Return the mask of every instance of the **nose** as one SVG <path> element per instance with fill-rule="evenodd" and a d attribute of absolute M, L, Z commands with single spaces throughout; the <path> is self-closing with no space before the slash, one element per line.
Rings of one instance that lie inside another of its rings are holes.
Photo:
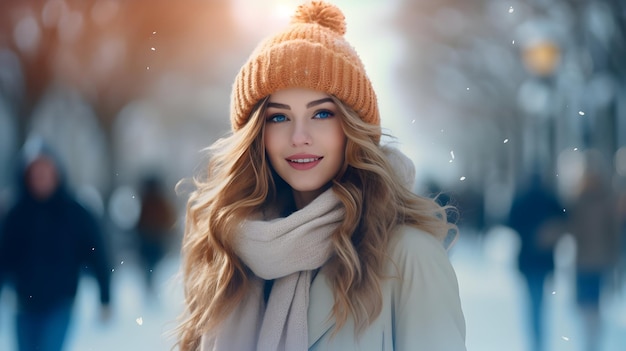
<path fill-rule="evenodd" d="M 293 128 L 291 138 L 291 142 L 293 146 L 310 145 L 312 140 L 310 131 L 307 125 L 306 121 L 298 121 L 293 124 Z"/>

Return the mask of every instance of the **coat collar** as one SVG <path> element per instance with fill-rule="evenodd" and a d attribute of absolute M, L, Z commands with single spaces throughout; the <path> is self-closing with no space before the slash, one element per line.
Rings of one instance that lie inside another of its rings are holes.
<path fill-rule="evenodd" d="M 334 296 L 325 271 L 325 265 L 317 274 L 311 285 L 309 295 L 308 318 L 308 346 L 310 348 L 314 344 L 330 329 L 335 325 L 335 320 L 332 316 L 332 308 L 334 304 Z"/>

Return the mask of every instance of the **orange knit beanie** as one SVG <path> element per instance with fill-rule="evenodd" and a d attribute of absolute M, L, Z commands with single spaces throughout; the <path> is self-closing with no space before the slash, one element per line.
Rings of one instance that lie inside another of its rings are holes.
<path fill-rule="evenodd" d="M 298 7 L 287 29 L 262 41 L 239 71 L 233 86 L 231 105 L 231 128 L 236 131 L 246 124 L 254 105 L 261 99 L 278 90 L 294 87 L 307 88 L 333 95 L 352 108 L 367 123 L 380 126 L 380 119 L 376 96 L 360 59 L 351 45 L 345 40 L 344 35 L 346 31 L 345 18 L 341 10 L 331 4 L 319 1 L 311 1 Z"/>

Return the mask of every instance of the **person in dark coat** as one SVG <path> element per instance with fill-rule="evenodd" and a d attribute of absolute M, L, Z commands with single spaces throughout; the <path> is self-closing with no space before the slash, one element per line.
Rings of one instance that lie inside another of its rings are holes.
<path fill-rule="evenodd" d="M 562 206 L 554 191 L 545 184 L 539 173 L 533 173 L 525 187 L 518 192 L 514 199 L 509 213 L 508 226 L 518 233 L 520 241 L 520 249 L 518 257 L 518 269 L 525 279 L 530 305 L 529 315 L 530 319 L 532 350 L 539 351 L 544 349 L 543 300 L 546 281 L 549 275 L 553 273 L 555 267 L 554 260 L 554 246 L 560 235 L 564 230 L 564 220 L 565 214 Z"/>
<path fill-rule="evenodd" d="M 138 239 L 138 246 L 141 263 L 146 285 L 149 293 L 154 292 L 153 279 L 154 272 L 162 259 L 168 252 L 172 244 L 174 237 L 174 226 L 176 219 L 175 209 L 169 198 L 161 179 L 156 175 L 149 175 L 143 179 L 141 186 L 141 209 L 139 218 L 135 229 Z"/>
<path fill-rule="evenodd" d="M 610 293 L 609 286 L 610 279 L 617 269 L 619 261 L 621 240 L 620 236 L 616 193 L 611 181 L 611 171 L 606 161 L 594 150 L 588 150 L 586 156 L 586 164 L 585 171 L 581 179 L 576 196 L 572 202 L 568 224 L 568 231 L 576 241 L 575 272 L 576 303 L 583 327 L 585 344 L 582 350 L 589 351 L 601 350 L 606 328 L 602 317 L 603 295 Z"/>
<path fill-rule="evenodd" d="M 17 298 L 16 315 L 17 346 L 20 351 L 62 351 L 71 319 L 73 305 L 77 291 L 81 272 L 87 271 L 95 276 L 99 286 L 103 317 L 108 317 L 110 298 L 110 263 L 99 223 L 91 213 L 74 199 L 65 184 L 62 171 L 52 154 L 47 152 L 39 152 L 26 158 L 19 180 L 19 193 L 16 203 L 9 209 L 0 229 L 0 288 L 5 281 L 12 283 Z"/>

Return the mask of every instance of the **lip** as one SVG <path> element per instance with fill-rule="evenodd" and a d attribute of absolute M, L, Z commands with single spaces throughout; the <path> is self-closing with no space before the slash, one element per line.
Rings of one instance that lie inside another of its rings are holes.
<path fill-rule="evenodd" d="M 297 155 L 292 155 L 286 158 L 285 159 L 289 165 L 293 168 L 297 170 L 308 170 L 316 166 L 320 163 L 323 158 L 324 157 L 316 155 L 308 154 L 295 154 Z"/>

